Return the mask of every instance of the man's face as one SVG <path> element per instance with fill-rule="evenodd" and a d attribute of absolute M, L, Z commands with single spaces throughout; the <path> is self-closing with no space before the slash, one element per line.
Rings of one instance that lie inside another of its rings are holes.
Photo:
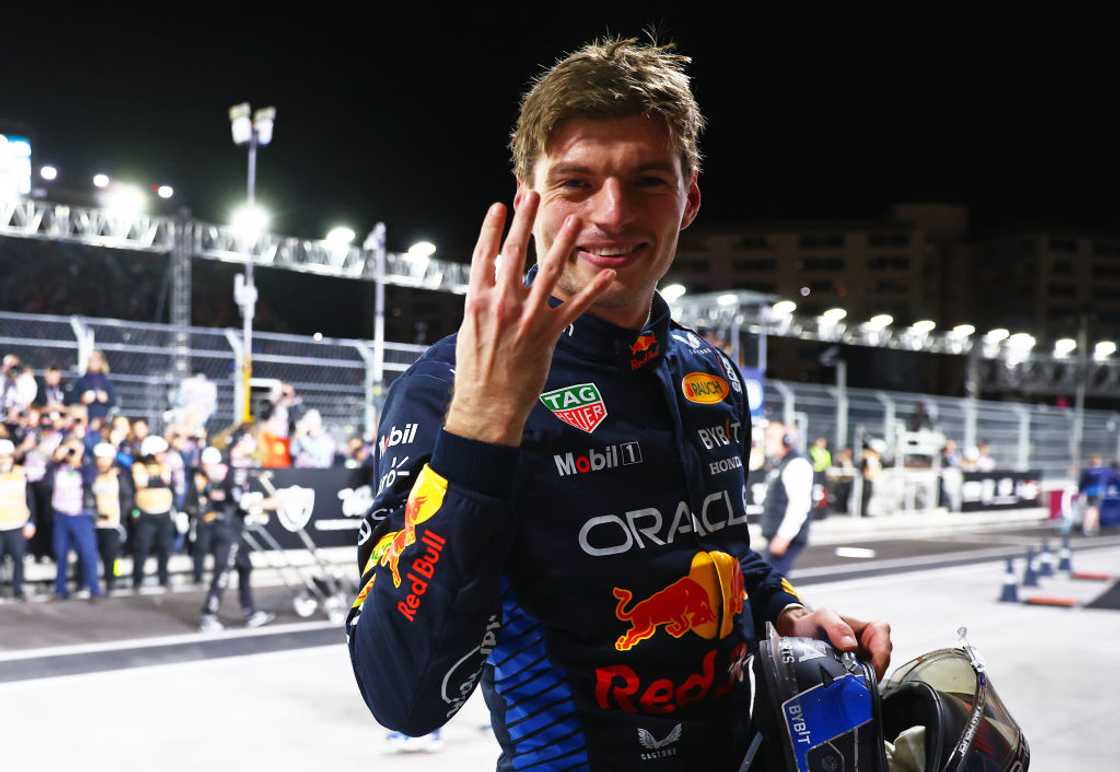
<path fill-rule="evenodd" d="M 532 181 L 520 181 L 516 205 L 530 188 L 540 193 L 540 204 L 533 231 L 537 259 L 546 256 L 567 215 L 577 215 L 582 223 L 573 253 L 569 255 L 554 294 L 565 300 L 583 290 L 604 267 L 616 270 L 617 276 L 593 307 L 597 314 L 619 325 L 641 326 L 656 284 L 667 272 L 675 255 L 679 232 L 693 221 L 700 207 L 700 194 L 695 173 L 684 179 L 680 155 L 670 144 L 667 128 L 662 118 L 637 115 L 618 119 L 573 118 L 562 123 L 554 130 L 545 152 L 535 163 Z"/>
<path fill-rule="evenodd" d="M 785 451 L 785 447 L 782 442 L 782 438 L 785 433 L 785 428 L 784 424 L 772 423 L 767 425 L 765 432 L 765 450 L 768 457 L 775 458 L 784 455 Z"/>
<path fill-rule="evenodd" d="M 61 378 L 61 372 L 57 370 L 49 369 L 44 373 L 44 378 L 47 385 L 53 387 L 59 385 Z"/>
<path fill-rule="evenodd" d="M 132 428 L 133 433 L 136 440 L 141 440 L 148 436 L 149 432 L 149 428 L 146 422 L 139 420 L 133 423 Z"/>

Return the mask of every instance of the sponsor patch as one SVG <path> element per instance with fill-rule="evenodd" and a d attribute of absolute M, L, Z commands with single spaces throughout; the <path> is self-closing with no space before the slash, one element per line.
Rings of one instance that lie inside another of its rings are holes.
<path fill-rule="evenodd" d="M 571 452 L 560 454 L 554 454 L 553 459 L 560 477 L 587 473 L 629 465 L 641 464 L 643 460 L 639 443 L 634 441 L 615 445 L 610 445 L 601 450 L 591 449 L 581 455 Z"/>
<path fill-rule="evenodd" d="M 386 535 L 376 545 L 370 558 L 371 562 L 376 558 L 379 565 L 389 567 L 391 571 L 394 587 L 401 587 L 399 564 L 402 553 L 411 545 L 417 543 L 416 526 L 432 518 L 441 508 L 447 488 L 447 481 L 426 465 L 422 469 L 410 493 L 405 509 L 404 527 L 399 531 Z M 442 548 L 443 539 L 436 538 Z"/>
<path fill-rule="evenodd" d="M 651 334 L 641 334 L 631 346 L 631 358 L 630 365 L 632 370 L 637 370 L 656 358 L 660 352 L 660 345 L 655 335 Z"/>
<path fill-rule="evenodd" d="M 730 394 L 730 386 L 724 378 L 704 372 L 693 372 L 684 376 L 682 380 L 682 393 L 688 401 L 698 404 L 716 404 L 723 401 Z"/>
<path fill-rule="evenodd" d="M 607 408 L 595 383 L 584 383 L 552 390 L 541 394 L 540 401 L 559 419 L 572 427 L 591 434 L 603 421 L 607 415 Z"/>

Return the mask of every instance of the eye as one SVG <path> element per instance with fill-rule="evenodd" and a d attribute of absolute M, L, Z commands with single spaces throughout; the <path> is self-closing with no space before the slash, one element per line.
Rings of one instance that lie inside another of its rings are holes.
<path fill-rule="evenodd" d="M 586 187 L 587 183 L 585 180 L 573 178 L 561 180 L 560 187 L 567 189 L 582 189 Z"/>
<path fill-rule="evenodd" d="M 667 181 L 662 178 L 653 176 L 643 176 L 638 179 L 638 185 L 642 187 L 659 187 L 667 185 Z"/>

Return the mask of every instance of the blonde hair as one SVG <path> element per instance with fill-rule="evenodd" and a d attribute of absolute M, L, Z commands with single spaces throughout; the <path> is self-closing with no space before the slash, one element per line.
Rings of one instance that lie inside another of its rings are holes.
<path fill-rule="evenodd" d="M 546 148 L 551 134 L 562 121 L 575 117 L 620 118 L 640 114 L 661 116 L 667 125 L 671 143 L 680 155 L 685 180 L 700 169 L 699 135 L 706 123 L 693 96 L 685 67 L 692 59 L 673 52 L 675 44 L 658 44 L 652 33 L 648 44 L 634 38 L 600 38 L 569 54 L 535 79 L 522 101 L 510 144 L 515 175 L 520 182 L 532 184 L 533 165 Z"/>

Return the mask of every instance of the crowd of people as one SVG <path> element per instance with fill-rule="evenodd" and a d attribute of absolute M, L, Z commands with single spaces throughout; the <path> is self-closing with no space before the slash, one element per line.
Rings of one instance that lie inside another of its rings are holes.
<path fill-rule="evenodd" d="M 53 561 L 57 570 L 52 599 L 79 598 L 98 598 L 128 583 L 134 591 L 151 582 L 148 563 L 155 557 L 155 593 L 169 586 L 168 560 L 176 552 L 189 552 L 194 560 L 193 581 L 203 585 L 205 560 L 213 555 L 215 570 L 207 603 L 215 609 L 221 591 L 216 585 L 222 566 L 243 573 L 241 599 L 248 619 L 261 623 L 267 616 L 253 607 L 247 572 L 251 567 L 235 533 L 246 511 L 238 509 L 236 489 L 246 483 L 240 471 L 263 467 L 368 466 L 372 445 L 362 437 L 353 437 L 341 453 L 316 410 L 303 410 L 295 390 L 286 383 L 276 390 L 260 421 L 210 438 L 206 426 L 214 404 L 214 391 L 199 374 L 185 380 L 172 416 L 176 419 L 157 433 L 145 418 L 121 414 L 103 353 L 93 351 L 84 374 L 67 384 L 58 365 L 49 365 L 38 375 L 16 355 L 3 356 L 0 382 L 0 571 L 11 557 L 11 595 L 25 600 L 25 556 L 40 562 Z M 132 557 L 132 577 L 121 577 L 121 557 Z"/>

